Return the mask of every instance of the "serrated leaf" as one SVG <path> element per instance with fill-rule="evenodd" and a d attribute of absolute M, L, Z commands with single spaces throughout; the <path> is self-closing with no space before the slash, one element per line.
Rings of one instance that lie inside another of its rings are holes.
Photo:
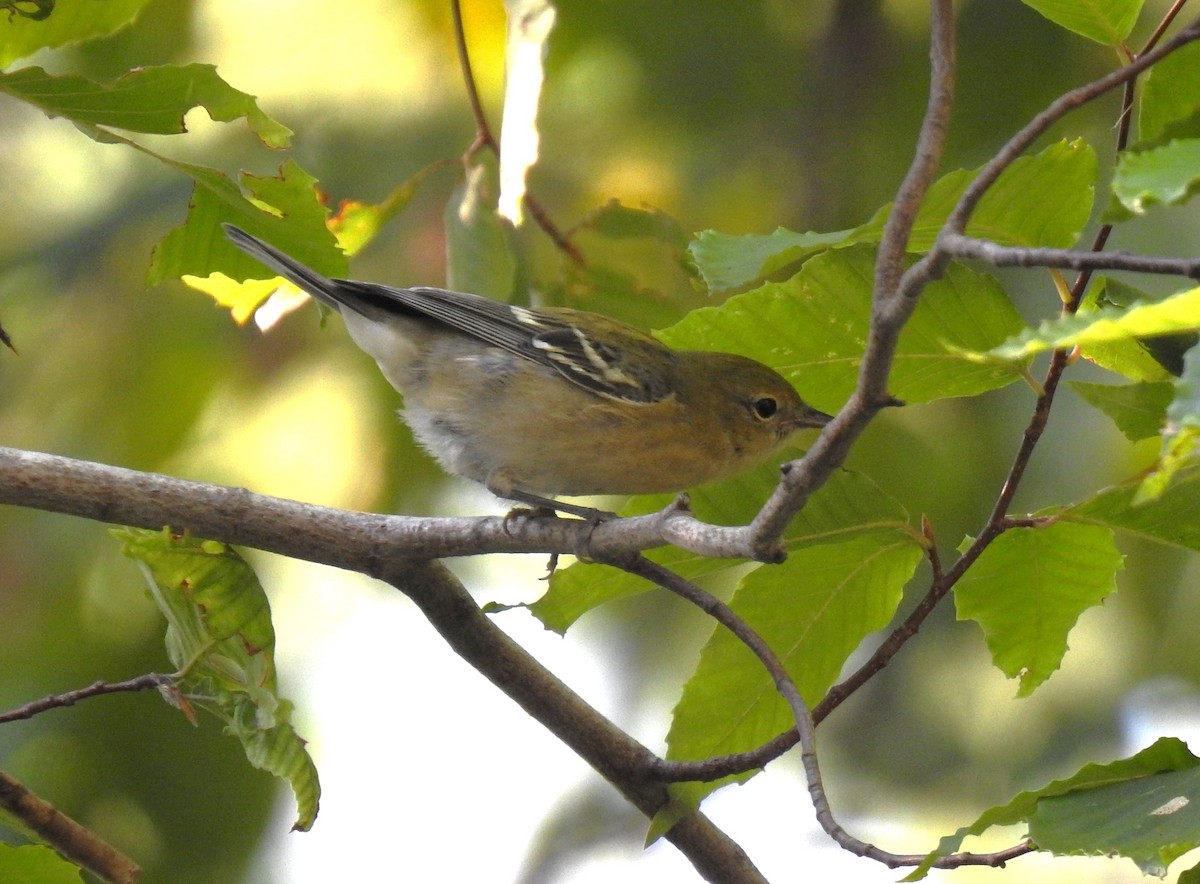
<path fill-rule="evenodd" d="M 1197 448 L 1200 443 L 1200 349 L 1192 348 L 1185 356 L 1182 374 L 1173 387 L 1175 395 L 1167 410 L 1163 447 L 1154 469 L 1143 481 L 1133 499 L 1133 505 L 1140 506 L 1159 498 L 1173 482 L 1178 473 L 1194 460 Z"/>
<path fill-rule="evenodd" d="M 447 260 L 446 273 L 448 288 L 474 293 L 505 301 L 511 300 L 514 294 L 517 264 L 509 242 L 510 226 L 497 212 L 497 170 L 494 161 L 482 158 L 467 169 L 465 177 L 448 200 L 443 216 L 446 235 Z"/>
<path fill-rule="evenodd" d="M 1060 855 L 1123 855 L 1134 861 L 1144 874 L 1164 877 L 1172 861 L 1200 845 L 1200 770 L 1194 767 L 1186 770 L 1161 772 L 1126 782 L 1121 782 L 1043 799 L 1029 818 L 1029 834 L 1041 849 Z"/>
<path fill-rule="evenodd" d="M 334 237 L 327 228 L 325 208 L 319 201 L 316 180 L 290 159 L 281 166 L 279 177 L 263 177 L 242 173 L 239 186 L 216 170 L 182 163 L 171 163 L 195 180 L 187 221 L 163 238 L 156 247 L 147 278 L 151 285 L 166 279 L 181 278 L 198 288 L 200 276 L 224 276 L 229 280 L 209 279 L 204 289 L 223 303 L 238 303 L 243 311 L 252 311 L 267 293 L 281 284 L 271 271 L 229 243 L 219 231 L 221 222 L 232 222 L 325 274 L 344 277 L 347 267 L 346 256 L 334 246 Z M 271 284 L 241 288 L 236 281 L 269 279 Z M 262 210 L 264 206 L 274 210 L 272 214 Z"/>
<path fill-rule="evenodd" d="M 783 268 L 798 264 L 807 257 L 849 240 L 854 231 L 846 230 L 827 233 L 796 233 L 781 227 L 768 235 L 732 235 L 710 230 L 701 231 L 687 249 L 699 273 L 710 291 L 719 292 L 740 288 L 772 276 Z"/>
<path fill-rule="evenodd" d="M 966 229 L 967 235 L 1012 246 L 1067 248 L 1076 242 L 1089 219 L 1093 205 L 1097 163 L 1094 150 L 1083 139 L 1055 142 L 1035 155 L 1020 158 L 1013 162 L 985 194 L 972 214 Z M 907 250 L 916 253 L 928 251 L 967 187 L 977 176 L 980 169 L 951 171 L 930 188 L 915 219 Z M 856 231 L 854 240 L 864 242 L 878 241 L 891 206 L 885 206 L 870 223 Z"/>
<path fill-rule="evenodd" d="M 1039 803 L 1043 800 L 1077 791 L 1149 777 L 1169 771 L 1194 769 L 1200 762 L 1182 741 L 1174 738 L 1161 738 L 1154 744 L 1129 758 L 1103 765 L 1091 763 L 1085 765 L 1070 778 L 1054 781 L 1039 790 L 1022 792 L 1009 803 L 986 810 L 974 823 L 942 838 L 937 849 L 931 852 L 920 865 L 902 881 L 915 881 L 924 877 L 937 859 L 957 852 L 966 836 L 981 834 L 993 826 L 1015 825 L 1029 819 L 1036 811 Z"/>
<path fill-rule="evenodd" d="M 1171 481 L 1151 503 L 1137 505 L 1137 495 L 1143 480 L 1143 476 L 1137 476 L 1102 491 L 1063 510 L 1058 517 L 1063 520 L 1104 526 L 1142 538 L 1193 551 L 1200 551 L 1200 465 L 1192 458 L 1171 475 Z"/>
<path fill-rule="evenodd" d="M 1160 342 L 1171 340 L 1175 336 L 1163 336 L 1154 338 L 1121 340 L 1090 343 L 1079 347 L 1082 356 L 1100 366 L 1135 381 L 1158 382 L 1170 380 L 1170 374 L 1162 362 L 1149 351 Z M 1120 308 L 1151 300 L 1147 293 L 1122 281 L 1097 275 L 1088 290 L 1078 312 L 1081 316 L 1100 307 Z"/>
<path fill-rule="evenodd" d="M 1082 140 L 1056 142 L 1036 155 L 1018 158 L 986 193 L 969 221 L 966 234 L 1006 245 L 1067 248 L 1075 242 L 1090 218 L 1098 164 L 1093 149 Z M 856 229 L 825 233 L 795 233 L 782 228 L 767 236 L 731 236 L 711 231 L 702 232 L 688 249 L 711 291 L 739 288 L 768 277 L 819 252 L 856 243 L 878 243 L 891 207 L 890 203 L 877 211 L 870 221 Z M 970 182 L 977 176 L 979 170 L 954 170 L 931 185 L 915 220 L 907 248 L 912 254 L 928 251 Z"/>
<path fill-rule="evenodd" d="M 166 650 L 180 674 L 179 685 L 190 701 L 226 721 L 226 730 L 240 740 L 251 764 L 286 779 L 292 788 L 299 810 L 295 828 L 307 830 L 313 823 L 319 806 L 319 786 L 315 767 L 290 723 L 291 704 L 277 695 L 274 655 L 275 639 L 268 600 L 253 571 L 236 551 L 224 544 L 169 533 L 126 528 L 110 532 L 123 543 L 123 552 L 139 564 L 152 597 L 167 621 Z"/>
<path fill-rule="evenodd" d="M 1123 207 L 1133 214 L 1142 214 L 1153 205 L 1177 205 L 1186 202 L 1200 187 L 1200 138 L 1173 140 L 1164 145 L 1140 151 L 1126 151 L 1120 155 L 1112 180 L 1112 193 Z"/>
<path fill-rule="evenodd" d="M 853 391 L 866 342 L 870 312 L 874 250 L 863 245 L 825 253 L 809 260 L 800 272 L 785 282 L 770 284 L 731 298 L 719 307 L 697 309 L 658 336 L 675 348 L 739 352 L 775 368 L 795 384 L 805 400 L 830 413 L 840 408 Z M 973 395 L 1009 384 L 1022 376 L 1020 367 L 998 362 L 983 365 L 964 353 L 980 346 L 995 346 L 1022 326 L 1020 317 L 995 279 L 958 265 L 951 265 L 945 276 L 928 287 L 901 336 L 893 364 L 889 390 L 901 399 L 914 404 L 949 397 Z"/>
<path fill-rule="evenodd" d="M 191 64 L 134 69 L 108 86 L 74 75 L 54 76 L 35 66 L 8 73 L 0 73 L 0 91 L 38 107 L 52 117 L 63 117 L 83 126 L 102 126 L 149 134 L 176 134 L 185 132 L 184 115 L 194 107 L 204 107 L 214 121 L 229 122 L 243 117 L 264 144 L 273 148 L 284 148 L 290 144 L 291 131 L 264 113 L 253 96 L 233 88 L 218 75 L 214 65 Z"/>
<path fill-rule="evenodd" d="M 963 355 L 970 358 L 1009 360 L 1025 359 L 1037 353 L 1051 350 L 1113 342 L 1200 329 L 1200 287 L 1176 294 L 1154 303 L 1139 303 L 1123 309 L 1109 308 L 1064 317 L 1044 322 L 1035 329 L 1027 328 L 1001 345 L 986 351 Z"/>
<path fill-rule="evenodd" d="M 908 512 L 868 478 L 855 472 L 836 470 L 788 528 L 783 539 L 785 550 L 794 551 L 813 544 L 842 541 L 866 534 L 890 536 L 895 532 L 909 533 Z M 528 608 L 549 629 L 563 633 L 581 616 L 600 604 L 653 589 L 646 581 L 619 570 L 578 562 L 553 574 L 547 593 Z M 778 481 L 777 469 L 769 465 L 738 478 L 692 491 L 692 509 L 699 519 L 716 524 L 748 524 Z M 744 563 L 701 556 L 673 547 L 649 551 L 648 557 L 693 581 L 737 567 L 744 567 Z M 660 511 L 672 501 L 669 495 L 641 496 L 620 511 L 623 516 Z"/>
<path fill-rule="evenodd" d="M 0 67 L 6 67 L 16 60 L 27 57 L 44 48 L 54 48 L 101 37 L 115 32 L 131 24 L 149 0 L 107 0 L 99 3 L 92 0 L 57 0 L 49 15 L 27 16 L 0 15 Z"/>
<path fill-rule="evenodd" d="M 983 630 L 995 665 L 1011 678 L 1020 677 L 1019 696 L 1027 696 L 1058 668 L 1067 649 L 1067 635 L 1082 612 L 1115 591 L 1115 573 L 1123 567 L 1123 558 L 1115 549 L 1111 532 L 1105 528 L 1060 522 L 1041 527 L 1012 529 L 999 536 L 984 551 L 954 588 L 958 620 L 975 620 Z"/>
<path fill-rule="evenodd" d="M 1142 141 L 1153 142 L 1163 139 L 1173 132 L 1176 137 L 1199 136 L 1200 130 L 1196 126 L 1200 109 L 1200 45 L 1193 43 L 1181 47 L 1159 62 L 1143 75 L 1142 87 L 1139 91 L 1139 110 L 1138 115 L 1139 137 Z"/>
<path fill-rule="evenodd" d="M 836 679 L 846 659 L 868 634 L 887 625 L 898 606 L 902 591 L 924 553 L 912 537 L 878 535 L 802 549 L 781 566 L 759 568 L 746 577 L 729 603 L 731 608 L 773 648 L 809 705 L 816 704 Z M 695 760 L 753 749 L 795 725 L 793 715 L 759 660 L 725 628 L 718 626 L 701 652 L 699 664 L 683 690 L 667 737 L 669 758 Z M 690 807 L 723 782 L 677 784 L 671 794 Z"/>
<path fill-rule="evenodd" d="M 15 845 L 0 843 L 0 880 L 14 884 L 79 884 L 82 880 L 80 868 L 61 857 L 52 848 L 41 845 Z"/>
<path fill-rule="evenodd" d="M 1026 4 L 1057 24 L 1075 33 L 1106 45 L 1118 46 L 1130 35 L 1145 0 L 1022 0 Z"/>
<path fill-rule="evenodd" d="M 1070 381 L 1069 386 L 1090 404 L 1105 413 L 1131 442 L 1157 436 L 1162 429 L 1165 421 L 1167 408 L 1176 392 L 1171 382 L 1139 383 L 1116 385 Z"/>

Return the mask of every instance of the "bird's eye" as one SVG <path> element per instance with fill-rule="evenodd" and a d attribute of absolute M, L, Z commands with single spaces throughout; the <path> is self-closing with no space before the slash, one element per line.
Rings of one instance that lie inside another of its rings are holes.
<path fill-rule="evenodd" d="M 757 399 L 752 403 L 752 409 L 755 416 L 762 420 L 767 420 L 773 417 L 778 411 L 778 402 L 774 397 L 765 396 Z"/>

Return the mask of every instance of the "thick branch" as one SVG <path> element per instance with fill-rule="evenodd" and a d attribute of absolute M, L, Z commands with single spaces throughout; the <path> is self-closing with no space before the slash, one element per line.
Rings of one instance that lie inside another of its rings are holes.
<path fill-rule="evenodd" d="M 131 884 L 140 878 L 142 870 L 132 861 L 88 829 L 61 812 L 4 772 L 0 772 L 0 808 L 12 814 L 65 858 L 90 871 L 105 881 L 114 884 Z"/>
<path fill-rule="evenodd" d="M 388 582 L 413 600 L 454 651 L 474 667 L 610 781 L 637 808 L 650 818 L 667 803 L 666 786 L 650 781 L 645 774 L 657 758 L 576 695 L 485 616 L 463 586 L 439 563 L 405 561 L 392 558 L 373 569 L 374 575 Z M 717 882 L 766 882 L 742 849 L 703 815 L 696 812 L 678 823 L 666 835 L 707 880 Z"/>
<path fill-rule="evenodd" d="M 494 553 L 582 553 L 594 559 L 673 543 L 700 555 L 725 558 L 750 558 L 743 532 L 699 522 L 678 503 L 660 513 L 605 522 L 594 527 L 576 519 L 487 517 L 479 518 L 417 517 L 357 513 L 258 494 L 247 490 L 214 485 L 0 446 L 0 502 L 79 516 L 113 524 L 156 529 L 167 525 L 199 536 L 276 552 L 291 557 L 358 571 L 361 562 L 387 555 L 437 558 Z"/>

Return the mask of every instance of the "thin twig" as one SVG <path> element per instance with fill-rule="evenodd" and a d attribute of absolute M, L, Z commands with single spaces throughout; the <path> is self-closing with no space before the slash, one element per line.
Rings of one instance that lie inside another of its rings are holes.
<path fill-rule="evenodd" d="M 106 842 L 93 832 L 63 813 L 5 772 L 0 771 L 0 807 L 13 815 L 66 859 L 88 870 L 105 881 L 114 884 L 132 884 L 138 880 L 142 871 L 138 865 Z"/>
<path fill-rule="evenodd" d="M 995 266 L 1059 268 L 1090 271 L 1105 269 L 1178 276 L 1200 279 L 1200 259 L 1148 256 L 1126 253 L 1034 247 L 1003 246 L 997 243 L 960 234 L 946 233 L 939 236 L 939 247 L 952 257 L 983 260 Z"/>
<path fill-rule="evenodd" d="M 753 653 L 769 674 L 777 690 L 788 704 L 795 719 L 808 788 L 818 821 L 825 832 L 843 848 L 860 855 L 869 855 L 877 849 L 853 836 L 836 822 L 825 791 L 817 757 L 815 727 L 810 711 L 782 662 L 762 637 L 726 604 L 711 594 L 659 564 L 639 555 L 608 563 L 651 581 L 677 595 L 699 608 L 727 629 Z"/>
<path fill-rule="evenodd" d="M 481 101 L 469 56 L 460 0 L 450 0 L 456 49 L 459 59 L 464 84 L 474 120 L 476 130 L 474 138 L 463 157 L 464 164 L 469 163 L 479 151 L 486 148 L 499 158 L 500 154 L 499 142 L 494 136 Z M 524 205 L 535 222 L 559 249 L 578 266 L 586 266 L 586 260 L 580 250 L 572 243 L 567 235 L 551 220 L 547 209 L 527 190 L 523 198 Z"/>
<path fill-rule="evenodd" d="M 86 699 L 111 693 L 143 691 L 153 689 L 164 691 L 175 689 L 175 681 L 171 676 L 151 673 L 132 678 L 125 681 L 111 683 L 98 681 L 88 686 L 35 700 L 7 712 L 0 713 L 0 724 L 21 720 L 26 720 L 50 709 L 68 707 Z"/>
<path fill-rule="evenodd" d="M 727 629 L 753 653 L 770 675 L 777 690 L 788 705 L 797 723 L 798 740 L 810 795 L 819 823 L 827 834 L 844 849 L 893 868 L 918 865 L 926 859 L 924 854 L 894 854 L 856 838 L 835 820 L 826 794 L 818 762 L 814 719 L 789 673 L 765 640 L 726 604 L 668 569 L 640 555 L 608 563 L 649 580 L 695 605 Z M 986 854 L 958 853 L 939 858 L 934 865 L 938 868 L 953 868 L 966 865 L 1000 866 L 1009 860 L 1035 849 L 1028 841 L 997 852 Z"/>

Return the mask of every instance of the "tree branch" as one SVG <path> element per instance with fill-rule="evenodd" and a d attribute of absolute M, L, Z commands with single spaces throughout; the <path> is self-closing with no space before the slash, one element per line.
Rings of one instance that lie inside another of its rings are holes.
<path fill-rule="evenodd" d="M 1106 269 L 1179 276 L 1200 279 L 1200 259 L 1188 259 L 1137 255 L 1123 252 L 1004 246 L 997 243 L 955 233 L 944 233 L 939 238 L 939 247 L 950 257 L 979 259 L 996 266 L 1035 267 L 1057 268 L 1092 271 L 1099 269 Z"/>
<path fill-rule="evenodd" d="M 498 553 L 578 554 L 595 559 L 672 544 L 700 555 L 717 558 L 752 558 L 744 530 L 702 523 L 687 511 L 684 497 L 659 513 L 612 520 L 593 526 L 581 520 L 546 517 L 420 517 L 358 513 L 257 494 L 243 488 L 232 488 L 0 446 L 0 502 L 79 516 L 113 524 L 157 529 L 166 525 L 230 543 L 268 549 L 292 557 L 357 571 L 362 558 L 395 553 L 427 559 Z"/>
<path fill-rule="evenodd" d="M 86 687 L 41 698 L 4 713 L 0 713 L 0 724 L 21 720 L 26 720 L 51 709 L 68 707 L 86 699 L 107 694 L 123 692 L 135 692 L 156 689 L 165 694 L 174 692 L 169 702 L 178 707 L 177 691 L 173 677 L 154 673 L 139 676 L 125 681 L 110 683 L 98 681 Z"/>
<path fill-rule="evenodd" d="M 463 586 L 440 563 L 407 561 L 394 556 L 378 562 L 371 572 L 412 599 L 451 648 L 578 754 L 610 782 L 647 817 L 652 817 L 668 802 L 666 787 L 645 777 L 656 756 L 577 696 L 486 617 Z M 697 812 L 680 821 L 665 836 L 690 860 L 701 875 L 713 882 L 766 882 L 740 847 L 703 815 Z"/>
<path fill-rule="evenodd" d="M 91 831 L 63 813 L 3 771 L 0 771 L 0 807 L 9 812 L 66 859 L 88 870 L 107 882 L 114 884 L 132 884 L 140 878 L 142 871 L 139 866 Z"/>

